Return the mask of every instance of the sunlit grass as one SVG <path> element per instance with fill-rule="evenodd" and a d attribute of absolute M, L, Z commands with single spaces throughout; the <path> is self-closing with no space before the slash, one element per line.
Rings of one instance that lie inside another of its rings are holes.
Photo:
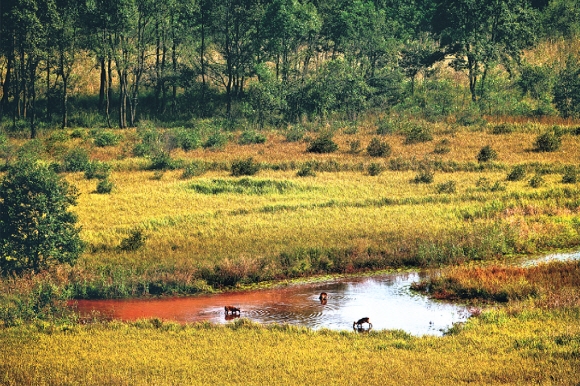
<path fill-rule="evenodd" d="M 561 311 L 535 311 L 513 314 L 502 311 L 487 311 L 454 334 L 442 338 L 430 337 L 413 337 L 401 331 L 382 331 L 360 334 L 351 332 L 313 331 L 302 328 L 277 326 L 261 327 L 240 320 L 223 327 L 204 324 L 185 326 L 153 320 L 124 324 L 116 323 L 87 326 L 59 326 L 40 322 L 35 325 L 0 330 L 3 348 L 0 352 L 0 382 L 9 385 L 34 384 L 77 384 L 92 385 L 115 384 L 147 385 L 202 384 L 357 384 L 390 385 L 413 384 L 430 385 L 453 384 L 575 384 L 580 374 L 580 337 L 579 310 L 575 308 Z"/>

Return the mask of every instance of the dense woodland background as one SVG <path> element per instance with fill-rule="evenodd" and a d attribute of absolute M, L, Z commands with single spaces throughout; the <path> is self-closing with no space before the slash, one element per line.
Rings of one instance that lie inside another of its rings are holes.
<path fill-rule="evenodd" d="M 577 37 L 580 32 L 580 3 L 575 0 L 324 0 L 1 0 L 0 9 L 0 125 L 8 132 L 20 132 L 35 138 L 39 129 L 62 127 L 130 127 L 145 119 L 186 127 L 197 118 L 217 118 L 261 127 L 303 120 L 327 119 L 330 115 L 353 121 L 363 112 L 374 110 L 409 114 L 430 120 L 454 118 L 466 124 L 481 115 L 576 118 L 580 113 L 580 68 Z"/>

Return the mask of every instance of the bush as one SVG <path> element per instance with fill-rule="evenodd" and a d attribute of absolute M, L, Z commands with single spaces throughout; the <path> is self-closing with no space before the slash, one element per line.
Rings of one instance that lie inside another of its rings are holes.
<path fill-rule="evenodd" d="M 243 145 L 258 144 L 262 144 L 266 142 L 266 136 L 253 130 L 247 130 L 242 133 L 238 141 L 238 144 Z"/>
<path fill-rule="evenodd" d="M 104 179 L 99 181 L 96 188 L 96 192 L 99 194 L 107 194 L 111 193 L 112 189 L 113 189 L 114 185 L 111 181 L 106 178 Z"/>
<path fill-rule="evenodd" d="M 100 131 L 93 135 L 94 144 L 98 147 L 101 147 L 114 146 L 118 144 L 120 140 L 120 136 L 119 136 L 112 132 L 108 131 Z"/>
<path fill-rule="evenodd" d="M 165 170 L 174 168 L 174 162 L 169 153 L 170 152 L 158 150 L 151 158 L 151 164 L 149 168 L 152 170 Z"/>
<path fill-rule="evenodd" d="M 553 152 L 559 149 L 561 145 L 561 138 L 557 135 L 551 132 L 547 132 L 538 136 L 534 144 L 534 150 L 538 152 Z"/>
<path fill-rule="evenodd" d="M 93 161 L 88 163 L 87 167 L 85 169 L 85 179 L 97 179 L 102 180 L 107 179 L 109 175 L 111 170 L 111 166 L 105 162 Z"/>
<path fill-rule="evenodd" d="M 510 181 L 519 181 L 524 179 L 526 174 L 526 169 L 524 165 L 515 165 L 517 166 L 513 167 L 509 174 L 508 173 L 507 180 Z"/>
<path fill-rule="evenodd" d="M 577 169 L 573 166 L 567 166 L 564 171 L 564 173 L 562 179 L 562 183 L 568 183 L 573 184 L 577 182 L 578 181 L 577 174 Z"/>
<path fill-rule="evenodd" d="M 506 123 L 502 123 L 497 125 L 496 125 L 491 128 L 491 133 L 495 135 L 508 134 L 513 133 L 515 130 L 515 126 L 512 124 Z"/>
<path fill-rule="evenodd" d="M 286 136 L 286 141 L 289 142 L 297 142 L 303 139 L 304 138 L 305 130 L 303 127 L 299 126 L 293 126 L 287 131 Z"/>
<path fill-rule="evenodd" d="M 437 144 L 436 145 L 433 152 L 436 154 L 446 154 L 450 152 L 449 141 L 448 139 L 443 139 Z"/>
<path fill-rule="evenodd" d="M 88 153 L 85 149 L 81 148 L 74 148 L 67 153 L 64 157 L 63 164 L 65 171 L 72 172 L 85 171 L 89 164 L 89 157 Z"/>
<path fill-rule="evenodd" d="M 418 172 L 418 173 L 412 181 L 415 183 L 424 183 L 428 184 L 433 182 L 434 178 L 434 174 L 432 170 L 428 167 L 421 167 Z"/>
<path fill-rule="evenodd" d="M 227 144 L 228 140 L 228 136 L 225 134 L 219 131 L 215 131 L 201 146 L 205 149 L 222 149 Z"/>
<path fill-rule="evenodd" d="M 451 180 L 443 183 L 438 184 L 436 188 L 437 193 L 447 193 L 451 194 L 456 192 L 456 182 Z"/>
<path fill-rule="evenodd" d="M 260 165 L 254 161 L 252 157 L 242 160 L 237 160 L 233 162 L 231 168 L 231 172 L 232 176 L 255 175 L 260 169 Z"/>
<path fill-rule="evenodd" d="M 370 163 L 367 169 L 368 174 L 371 176 L 375 176 L 379 175 L 384 171 L 385 167 L 382 165 L 378 163 Z"/>
<path fill-rule="evenodd" d="M 128 237 L 122 240 L 118 248 L 123 251 L 135 251 L 142 248 L 145 245 L 146 237 L 143 233 L 143 231 L 139 229 L 133 229 Z"/>
<path fill-rule="evenodd" d="M 431 131 L 426 127 L 416 125 L 412 127 L 406 134 L 405 144 L 412 144 L 426 142 L 431 141 L 433 138 Z"/>
<path fill-rule="evenodd" d="M 360 153 L 361 149 L 360 148 L 360 140 L 352 140 L 354 141 L 349 141 L 349 153 L 352 154 L 356 154 Z"/>
<path fill-rule="evenodd" d="M 196 149 L 202 146 L 202 142 L 198 132 L 194 130 L 188 130 L 184 128 L 180 128 L 175 130 L 175 135 L 177 146 L 184 150 L 184 151 L 188 151 Z"/>
<path fill-rule="evenodd" d="M 307 149 L 307 152 L 316 153 L 330 153 L 334 152 L 338 149 L 338 145 L 333 141 L 332 137 L 332 133 L 324 133 L 317 138 L 311 142 Z"/>
<path fill-rule="evenodd" d="M 497 158 L 497 153 L 496 151 L 492 149 L 490 145 L 486 145 L 481 149 L 476 158 L 478 162 L 486 162 L 494 160 Z"/>
<path fill-rule="evenodd" d="M 312 165 L 308 163 L 307 163 L 303 165 L 302 166 L 299 170 L 298 169 L 297 176 L 302 177 L 314 177 L 317 175 L 316 174 Z"/>
<path fill-rule="evenodd" d="M 183 172 L 182 177 L 184 179 L 203 175 L 206 171 L 206 167 L 204 163 L 200 161 L 195 161 L 186 165 Z"/>
<path fill-rule="evenodd" d="M 391 148 L 389 144 L 385 142 L 380 141 L 380 139 L 375 137 L 370 142 L 366 149 L 369 156 L 376 157 L 388 157 L 391 153 Z"/>
<path fill-rule="evenodd" d="M 529 184 L 532 188 L 537 188 L 545 184 L 544 178 L 539 174 L 536 174 L 530 179 Z"/>

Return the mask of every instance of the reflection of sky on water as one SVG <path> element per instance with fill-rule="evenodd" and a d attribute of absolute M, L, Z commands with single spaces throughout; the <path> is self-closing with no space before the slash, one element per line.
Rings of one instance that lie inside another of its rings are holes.
<path fill-rule="evenodd" d="M 526 261 L 522 264 L 524 267 L 529 266 L 536 265 L 540 263 L 544 263 L 554 261 L 580 260 L 580 251 L 575 251 L 577 252 L 561 253 L 553 254 L 545 256 L 539 258 Z"/>
<path fill-rule="evenodd" d="M 233 305 L 242 309 L 241 316 L 260 323 L 284 323 L 309 327 L 315 329 L 326 328 L 336 330 L 345 330 L 352 329 L 353 322 L 363 317 L 369 317 L 374 330 L 391 329 L 400 329 L 415 335 L 433 334 L 440 335 L 454 323 L 463 321 L 469 316 L 464 306 L 438 302 L 419 294 L 412 293 L 409 288 L 411 283 L 420 280 L 417 272 L 376 277 L 342 279 L 330 282 L 289 286 L 284 288 L 183 298 L 140 300 L 115 300 L 79 301 L 78 307 L 81 314 L 96 310 L 111 317 L 126 320 L 156 317 L 183 322 L 209 321 L 215 323 L 224 323 L 230 320 L 225 318 L 224 305 Z M 320 292 L 328 292 L 328 302 L 323 305 L 318 298 Z"/>

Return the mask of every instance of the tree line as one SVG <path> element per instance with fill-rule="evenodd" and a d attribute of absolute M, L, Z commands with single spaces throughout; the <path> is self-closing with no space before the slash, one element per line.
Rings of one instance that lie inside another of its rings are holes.
<path fill-rule="evenodd" d="M 541 83 L 555 78 L 541 68 L 521 65 L 522 52 L 542 39 L 558 37 L 572 38 L 580 31 L 580 5 L 578 1 L 557 0 L 209 0 L 3 0 L 0 6 L 0 121 L 26 122 L 34 138 L 40 122 L 58 122 L 61 127 L 70 126 L 71 93 L 79 81 L 79 68 L 87 57 L 99 74 L 99 91 L 83 105 L 75 93 L 75 107 L 97 112 L 107 126 L 133 127 L 141 116 L 169 119 L 181 116 L 214 116 L 217 111 L 228 117 L 245 115 L 261 125 L 297 119 L 304 115 L 321 116 L 338 111 L 353 119 L 362 111 L 374 106 L 391 106 L 414 94 L 417 79 L 427 77 L 434 63 L 445 61 L 455 70 L 467 73 L 469 99 L 475 103 L 484 100 L 492 69 L 502 66 L 510 75 L 516 72 L 521 75 L 520 86 L 528 94 L 556 105 L 561 115 L 578 115 L 573 95 L 578 87 L 578 67 L 572 57 L 562 77 L 568 76 L 570 91 L 564 95 L 545 95 Z"/>

